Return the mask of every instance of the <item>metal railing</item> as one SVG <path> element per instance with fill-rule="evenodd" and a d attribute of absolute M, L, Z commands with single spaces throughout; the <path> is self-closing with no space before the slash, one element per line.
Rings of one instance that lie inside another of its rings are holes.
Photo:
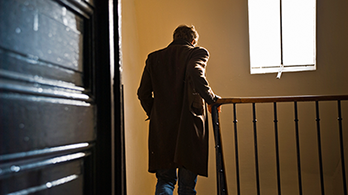
<path fill-rule="evenodd" d="M 300 96 L 268 97 L 236 98 L 223 98 L 218 100 L 212 109 L 212 117 L 215 141 L 216 159 L 217 195 L 228 195 L 226 176 L 225 164 L 223 155 L 229 155 L 223 153 L 223 149 L 219 113 L 216 107 L 227 104 L 232 104 L 233 108 L 233 122 L 235 165 L 236 194 L 241 195 L 241 189 L 239 157 L 238 140 L 238 130 L 236 104 L 251 104 L 252 108 L 252 118 L 254 149 L 256 194 L 261 195 L 259 168 L 258 137 L 258 129 L 256 114 L 256 104 L 265 103 L 273 104 L 273 116 L 275 152 L 275 165 L 277 193 L 279 195 L 283 194 L 281 185 L 279 139 L 278 110 L 277 105 L 281 102 L 290 102 L 293 106 L 296 147 L 297 161 L 297 180 L 298 194 L 303 195 L 303 184 L 301 172 L 301 159 L 300 150 L 299 127 L 298 102 L 313 102 L 315 105 L 315 114 L 316 128 L 318 148 L 318 155 L 320 182 L 319 186 L 321 195 L 325 195 L 325 190 L 323 165 L 321 128 L 319 106 L 319 102 L 328 101 L 333 101 L 337 102 L 337 117 L 339 140 L 339 145 L 342 173 L 342 192 L 347 195 L 347 183 L 346 178 L 343 134 L 342 115 L 342 101 L 348 100 L 348 95 L 337 95 L 333 96 Z"/>

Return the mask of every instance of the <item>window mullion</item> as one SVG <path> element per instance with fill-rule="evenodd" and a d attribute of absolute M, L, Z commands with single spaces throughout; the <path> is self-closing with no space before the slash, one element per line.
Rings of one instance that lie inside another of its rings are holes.
<path fill-rule="evenodd" d="M 279 68 L 277 76 L 276 78 L 280 79 L 282 73 L 284 68 L 283 57 L 283 31 L 282 22 L 283 24 L 282 17 L 282 0 L 278 0 L 280 1 L 279 5 L 280 3 L 280 21 L 279 19 L 280 23 L 280 55 L 281 59 L 280 70 Z"/>

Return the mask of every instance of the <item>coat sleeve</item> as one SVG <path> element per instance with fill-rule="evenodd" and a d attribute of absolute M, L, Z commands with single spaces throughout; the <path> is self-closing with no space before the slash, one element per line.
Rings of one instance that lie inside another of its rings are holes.
<path fill-rule="evenodd" d="M 153 91 L 151 77 L 149 69 L 150 63 L 149 56 L 148 59 L 147 58 L 146 63 L 141 80 L 140 85 L 137 92 L 138 98 L 144 110 L 149 118 L 148 119 L 150 118 L 152 108 L 154 99 L 152 93 L 153 95 Z"/>
<path fill-rule="evenodd" d="M 188 64 L 188 69 L 187 71 L 192 81 L 196 92 L 199 93 L 202 98 L 209 104 L 213 104 L 216 100 L 219 97 L 214 94 L 214 93 L 210 87 L 205 75 L 205 71 L 209 57 L 209 54 L 207 50 L 203 48 L 198 47 L 194 49 L 194 50 Z"/>

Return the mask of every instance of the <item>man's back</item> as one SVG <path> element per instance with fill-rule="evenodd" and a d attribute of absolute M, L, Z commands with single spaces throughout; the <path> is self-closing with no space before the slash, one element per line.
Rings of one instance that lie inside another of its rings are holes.
<path fill-rule="evenodd" d="M 188 61 L 192 52 L 193 47 L 187 44 L 181 42 L 177 43 L 174 42 L 166 48 L 162 50 L 153 53 L 149 55 L 147 64 L 148 64 L 149 71 L 151 78 L 152 86 L 155 99 L 152 112 L 153 110 L 152 116 L 159 120 L 168 122 L 171 121 L 173 122 L 179 120 L 184 96 L 184 90 L 186 67 Z"/>
<path fill-rule="evenodd" d="M 174 168 L 180 166 L 191 167 L 196 172 L 202 175 L 206 175 L 208 137 L 206 121 L 205 102 L 213 103 L 215 95 L 211 90 L 205 78 L 205 68 L 208 57 L 208 53 L 204 48 L 194 47 L 189 43 L 180 39 L 179 41 L 173 41 L 168 47 L 149 54 L 142 78 L 141 84 L 138 90 L 138 96 L 143 107 L 150 119 L 149 136 L 149 170 L 150 172 L 160 168 Z M 183 139 L 188 139 L 189 143 L 184 143 Z M 192 145 L 187 145 L 190 143 L 197 143 Z M 196 164 L 199 158 L 200 164 Z"/>

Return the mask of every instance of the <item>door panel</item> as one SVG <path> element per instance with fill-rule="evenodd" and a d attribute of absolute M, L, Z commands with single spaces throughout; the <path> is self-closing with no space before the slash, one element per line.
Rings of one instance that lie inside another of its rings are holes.
<path fill-rule="evenodd" d="M 93 107 L 88 103 L 60 98 L 42 97 L 31 95 L 16 94 L 12 92 L 10 93 L 0 95 L 1 105 L 1 112 L 2 127 L 0 141 L 2 146 L 0 149 L 0 154 L 6 154 L 33 150 L 42 148 L 58 146 L 75 143 L 94 141 L 95 137 L 94 128 L 94 112 Z"/>
<path fill-rule="evenodd" d="M 59 0 L 33 0 L 29 1 L 17 0 L 0 0 L 0 128 L 0 194 L 95 194 L 95 149 L 97 136 L 97 105 L 95 99 L 94 61 L 93 30 L 94 5 L 92 1 Z"/>
<path fill-rule="evenodd" d="M 17 175 L 13 175 L 8 177 L 1 182 L 1 186 L 2 192 L 10 192 L 13 194 L 18 194 L 27 192 L 45 194 L 59 194 L 59 192 L 66 192 L 63 194 L 83 194 L 83 177 L 81 169 L 82 160 L 75 160 L 75 161 L 59 164 L 52 166 L 41 166 L 36 170 L 28 170 L 19 172 Z M 45 159 L 41 161 L 36 161 L 36 163 L 44 163 Z M 23 167 L 29 164 L 19 164 Z M 46 188 L 51 190 L 42 190 Z M 65 185 L 70 183 L 70 185 Z"/>
<path fill-rule="evenodd" d="M 68 8 L 53 1 L 39 0 L 31 1 L 13 0 L 9 2 L 4 0 L 1 6 L 1 25 L 6 27 L 1 30 L 1 39 L 6 41 L 1 43 L 1 46 L 5 48 L 25 55 L 35 62 L 38 59 L 43 62 L 47 62 L 52 65 L 60 66 L 77 71 L 82 72 L 83 42 L 83 30 L 84 22 L 82 17 L 74 13 Z"/>

